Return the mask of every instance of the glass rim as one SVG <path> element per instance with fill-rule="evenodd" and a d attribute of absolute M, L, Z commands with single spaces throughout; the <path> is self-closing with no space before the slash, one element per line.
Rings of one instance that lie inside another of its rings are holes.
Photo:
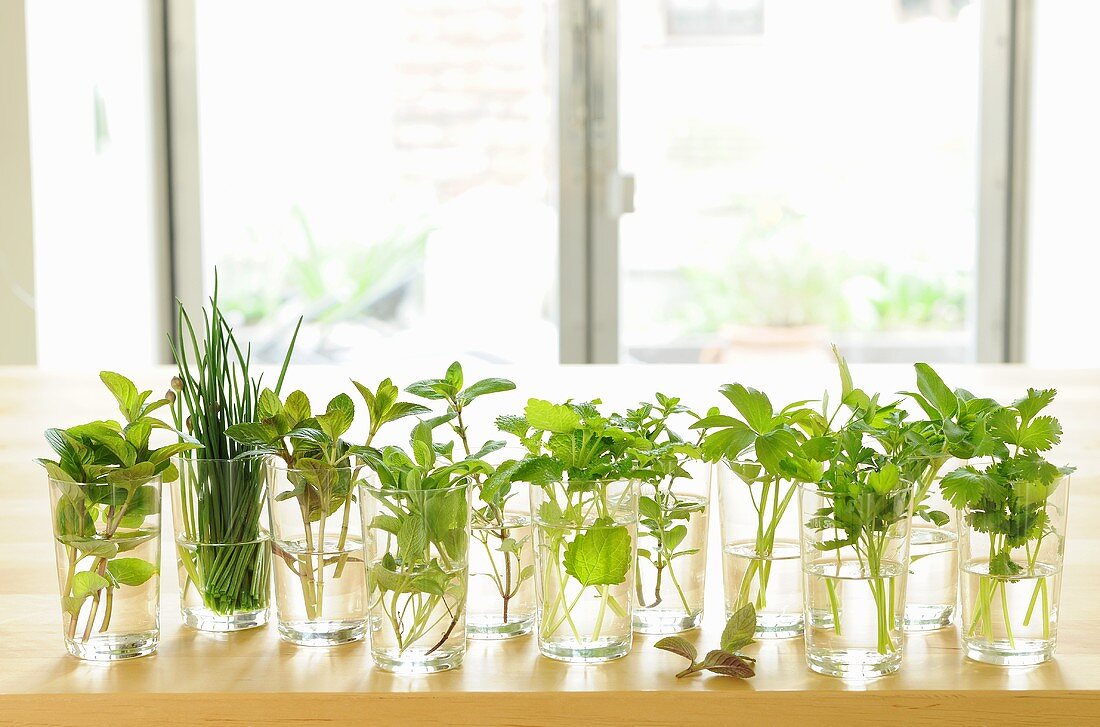
<path fill-rule="evenodd" d="M 570 482 L 592 484 L 604 484 L 623 483 L 637 485 L 641 483 L 642 479 L 638 477 L 585 478 L 578 478 L 572 479 L 565 476 L 548 485 L 540 485 L 532 483 L 526 483 L 533 487 L 537 487 L 543 489 L 556 485 L 568 485 Z"/>
<path fill-rule="evenodd" d="M 254 461 L 263 464 L 265 457 L 237 457 L 227 458 L 205 457 L 186 457 L 183 452 L 170 458 L 174 461 L 199 462 L 207 462 L 233 464 L 238 463 L 242 464 L 250 461 Z M 196 452 L 202 450 L 192 450 Z"/>
<path fill-rule="evenodd" d="M 272 455 L 257 459 L 264 465 L 278 471 L 295 473 L 307 471 L 297 467 L 291 467 L 284 461 Z M 359 470 L 363 470 L 372 471 L 364 464 L 355 466 L 349 465 L 332 466 L 331 470 L 337 472 L 351 472 Z"/>
<path fill-rule="evenodd" d="M 78 482 L 74 480 L 64 480 L 56 478 L 51 475 L 47 474 L 48 485 L 56 483 L 63 485 L 92 486 L 123 487 L 129 487 L 126 485 L 114 484 L 107 482 Z M 142 486 L 153 483 L 162 484 L 163 476 L 163 472 L 154 475 L 140 484 Z"/>
<path fill-rule="evenodd" d="M 819 483 L 812 482 L 793 481 L 802 492 L 815 494 L 832 499 L 836 497 L 839 493 L 823 491 L 818 487 Z M 910 494 L 915 494 L 915 488 L 918 481 L 914 480 L 902 486 L 899 486 L 884 493 L 870 492 L 863 494 L 868 495 L 874 494 L 884 497 L 903 493 Z"/>
<path fill-rule="evenodd" d="M 358 488 L 373 493 L 391 494 L 395 496 L 403 496 L 407 497 L 416 494 L 429 494 L 446 493 L 461 490 L 470 490 L 473 483 L 472 474 L 463 475 L 461 483 L 442 488 L 436 488 L 417 490 L 410 490 L 388 487 L 375 486 L 369 483 L 376 479 L 376 474 L 368 468 L 368 475 L 359 481 Z"/>

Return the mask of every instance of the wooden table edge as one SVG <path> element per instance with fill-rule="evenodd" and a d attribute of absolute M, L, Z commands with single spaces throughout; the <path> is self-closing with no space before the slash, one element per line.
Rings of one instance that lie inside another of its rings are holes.
<path fill-rule="evenodd" d="M 530 691 L 306 692 L 120 693 L 0 694 L 0 723 L 7 725 L 89 725 L 109 720 L 111 726 L 204 724 L 269 725 L 390 723 L 455 725 L 630 724 L 636 725 L 761 723 L 821 725 L 897 722 L 906 725 L 955 723 L 982 724 L 1100 724 L 1100 690 L 988 690 L 756 691 L 747 688 L 700 691 Z"/>

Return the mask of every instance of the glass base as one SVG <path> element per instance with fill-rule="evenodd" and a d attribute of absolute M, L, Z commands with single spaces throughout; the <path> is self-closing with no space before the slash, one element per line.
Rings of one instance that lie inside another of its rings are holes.
<path fill-rule="evenodd" d="M 383 671 L 401 674 L 426 674 L 435 673 L 457 668 L 461 665 L 465 651 L 463 647 L 448 649 L 440 649 L 430 654 L 406 652 L 402 655 L 397 649 L 371 650 L 376 667 Z"/>
<path fill-rule="evenodd" d="M 662 635 L 675 634 L 684 632 L 699 628 L 702 622 L 703 614 L 701 610 L 693 615 L 688 614 L 684 611 L 660 610 L 645 610 L 633 609 L 633 630 L 637 633 Z"/>
<path fill-rule="evenodd" d="M 814 651 L 807 651 L 807 664 L 810 670 L 824 675 L 848 679 L 869 679 L 887 675 L 897 671 L 901 664 L 901 651 L 884 655 L 873 649 L 844 649 L 846 650 Z"/>
<path fill-rule="evenodd" d="M 200 606 L 181 609 L 182 621 L 185 626 L 206 632 L 222 633 L 239 631 L 263 626 L 268 622 L 269 608 L 230 614 L 219 614 L 205 607 Z"/>
<path fill-rule="evenodd" d="M 106 634 L 93 636 L 86 641 L 66 639 L 66 648 L 71 655 L 84 660 L 109 662 L 141 657 L 153 654 L 157 649 L 159 641 L 159 631 L 148 631 L 129 634 Z"/>
<path fill-rule="evenodd" d="M 581 645 L 574 641 L 540 641 L 539 648 L 542 655 L 554 660 L 571 663 L 590 664 L 603 663 L 624 657 L 629 653 L 631 646 L 631 641 L 628 637 L 618 639 L 603 639 Z"/>
<path fill-rule="evenodd" d="M 469 639 L 482 640 L 503 640 L 523 636 L 531 633 L 534 620 L 533 616 L 517 617 L 510 617 L 506 623 L 502 623 L 499 614 L 468 614 L 466 624 L 466 634 Z"/>
<path fill-rule="evenodd" d="M 279 622 L 278 629 L 281 638 L 291 643 L 304 646 L 333 646 L 349 643 L 363 639 L 367 632 L 367 623 L 365 619 L 331 620 L 288 622 Z"/>
<path fill-rule="evenodd" d="M 965 653 L 968 658 L 979 662 L 1001 666 L 1027 666 L 1039 664 L 1051 660 L 1054 654 L 1056 645 L 1055 640 L 1017 639 L 1014 646 L 1006 641 L 996 641 L 992 642 L 973 640 L 965 640 Z"/>
<path fill-rule="evenodd" d="M 757 614 L 756 630 L 754 634 L 754 639 L 778 640 L 803 636 L 804 631 L 804 616 L 800 613 L 772 613 L 764 612 Z M 726 617 L 727 621 L 734 614 L 727 612 Z"/>
<path fill-rule="evenodd" d="M 951 626 L 955 609 L 954 605 L 937 604 L 933 605 L 917 605 L 911 604 L 905 606 L 903 629 L 908 632 L 918 632 L 933 631 Z"/>

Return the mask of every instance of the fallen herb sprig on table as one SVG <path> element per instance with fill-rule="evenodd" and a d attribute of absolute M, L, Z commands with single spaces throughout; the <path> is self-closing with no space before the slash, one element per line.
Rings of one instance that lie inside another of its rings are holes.
<path fill-rule="evenodd" d="M 744 654 L 739 650 L 754 642 L 753 636 L 756 628 L 756 611 L 751 603 L 737 610 L 729 619 L 720 638 L 720 648 L 708 651 L 702 660 L 698 660 L 698 652 L 696 646 L 681 636 L 666 637 L 654 643 L 654 647 L 677 654 L 691 661 L 688 667 L 676 674 L 677 679 L 705 671 L 720 675 L 741 678 L 749 678 L 755 676 L 755 658 Z"/>

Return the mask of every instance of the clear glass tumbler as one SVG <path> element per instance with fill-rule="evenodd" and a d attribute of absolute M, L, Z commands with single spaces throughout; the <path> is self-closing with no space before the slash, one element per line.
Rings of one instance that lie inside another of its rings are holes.
<path fill-rule="evenodd" d="M 579 663 L 600 663 L 626 656 L 631 647 L 638 512 L 637 506 L 638 486 L 634 481 L 571 481 L 541 486 L 531 485 L 532 512 L 535 520 L 535 543 L 537 623 L 539 649 L 543 655 L 556 660 Z"/>
<path fill-rule="evenodd" d="M 530 633 L 533 627 L 535 610 L 533 526 L 530 513 L 529 492 L 526 486 L 511 486 L 506 493 L 493 492 L 489 503 L 481 498 L 481 488 L 472 485 L 471 548 L 469 559 L 469 581 L 467 631 L 469 638 L 492 640 L 512 638 Z"/>
<path fill-rule="evenodd" d="M 758 464 L 748 459 L 737 462 L 722 461 L 716 464 L 722 540 L 723 574 L 726 618 L 747 604 L 752 603 L 757 613 L 756 639 L 779 639 L 800 636 L 803 632 L 802 577 L 798 536 L 798 504 L 794 502 L 799 486 L 791 481 L 766 478 Z"/>
<path fill-rule="evenodd" d="M 918 490 L 917 513 L 913 516 L 910 549 L 910 564 L 908 577 L 904 627 L 909 632 L 932 631 L 950 626 L 955 615 L 958 593 L 958 523 L 955 509 L 947 503 L 940 492 L 939 484 L 941 477 L 937 478 L 922 496 Z M 942 467 L 940 471 L 945 473 L 965 464 L 960 460 Z"/>
<path fill-rule="evenodd" d="M 444 488 L 412 490 L 389 489 L 375 486 L 373 482 L 360 486 L 366 541 L 366 560 L 370 576 L 371 652 L 377 667 L 386 671 L 411 674 L 439 672 L 460 666 L 466 651 L 466 604 L 470 524 L 469 479 Z"/>
<path fill-rule="evenodd" d="M 886 493 L 871 493 L 842 499 L 818 490 L 814 484 L 799 487 L 800 521 L 802 525 L 801 556 L 805 610 L 805 648 L 808 667 L 817 673 L 846 678 L 871 678 L 895 672 L 901 665 L 903 649 L 903 623 L 909 558 L 910 510 L 914 489 L 908 486 Z M 854 534 L 836 526 L 833 517 L 822 513 L 835 512 L 838 505 L 850 521 L 856 511 L 864 525 Z"/>
<path fill-rule="evenodd" d="M 332 646 L 362 639 L 367 631 L 367 580 L 363 557 L 362 521 L 356 491 L 361 469 L 348 467 L 289 469 L 278 460 L 270 459 L 265 461 L 272 530 L 271 542 L 279 634 L 288 642 L 308 646 Z"/>
<path fill-rule="evenodd" d="M 635 581 L 636 601 L 633 611 L 633 629 L 639 633 L 656 634 L 673 634 L 697 628 L 702 623 L 707 557 L 710 489 L 713 465 L 699 460 L 687 460 L 682 465 L 687 477 L 667 478 L 657 483 L 639 483 L 639 523 Z"/>
<path fill-rule="evenodd" d="M 160 528 L 161 480 L 158 476 L 143 482 L 132 482 L 122 485 L 78 483 L 50 478 L 49 482 L 65 644 L 69 653 L 82 659 L 97 661 L 112 661 L 148 655 L 156 651 L 159 642 Z"/>
<path fill-rule="evenodd" d="M 1034 665 L 1052 659 L 1056 646 L 1070 479 L 1069 475 L 1058 478 L 1048 489 L 1029 482 L 1013 488 L 1015 500 L 1012 519 L 1003 523 L 1009 527 L 990 527 L 990 513 L 966 510 L 959 513 L 960 535 L 962 621 L 960 625 L 967 657 L 977 661 L 1004 666 Z"/>
<path fill-rule="evenodd" d="M 182 621 L 186 625 L 203 631 L 228 632 L 262 626 L 268 621 L 270 585 L 270 535 L 268 529 L 267 492 L 262 462 L 256 459 L 214 460 L 180 456 L 176 462 L 180 477 L 171 487 Z"/>

